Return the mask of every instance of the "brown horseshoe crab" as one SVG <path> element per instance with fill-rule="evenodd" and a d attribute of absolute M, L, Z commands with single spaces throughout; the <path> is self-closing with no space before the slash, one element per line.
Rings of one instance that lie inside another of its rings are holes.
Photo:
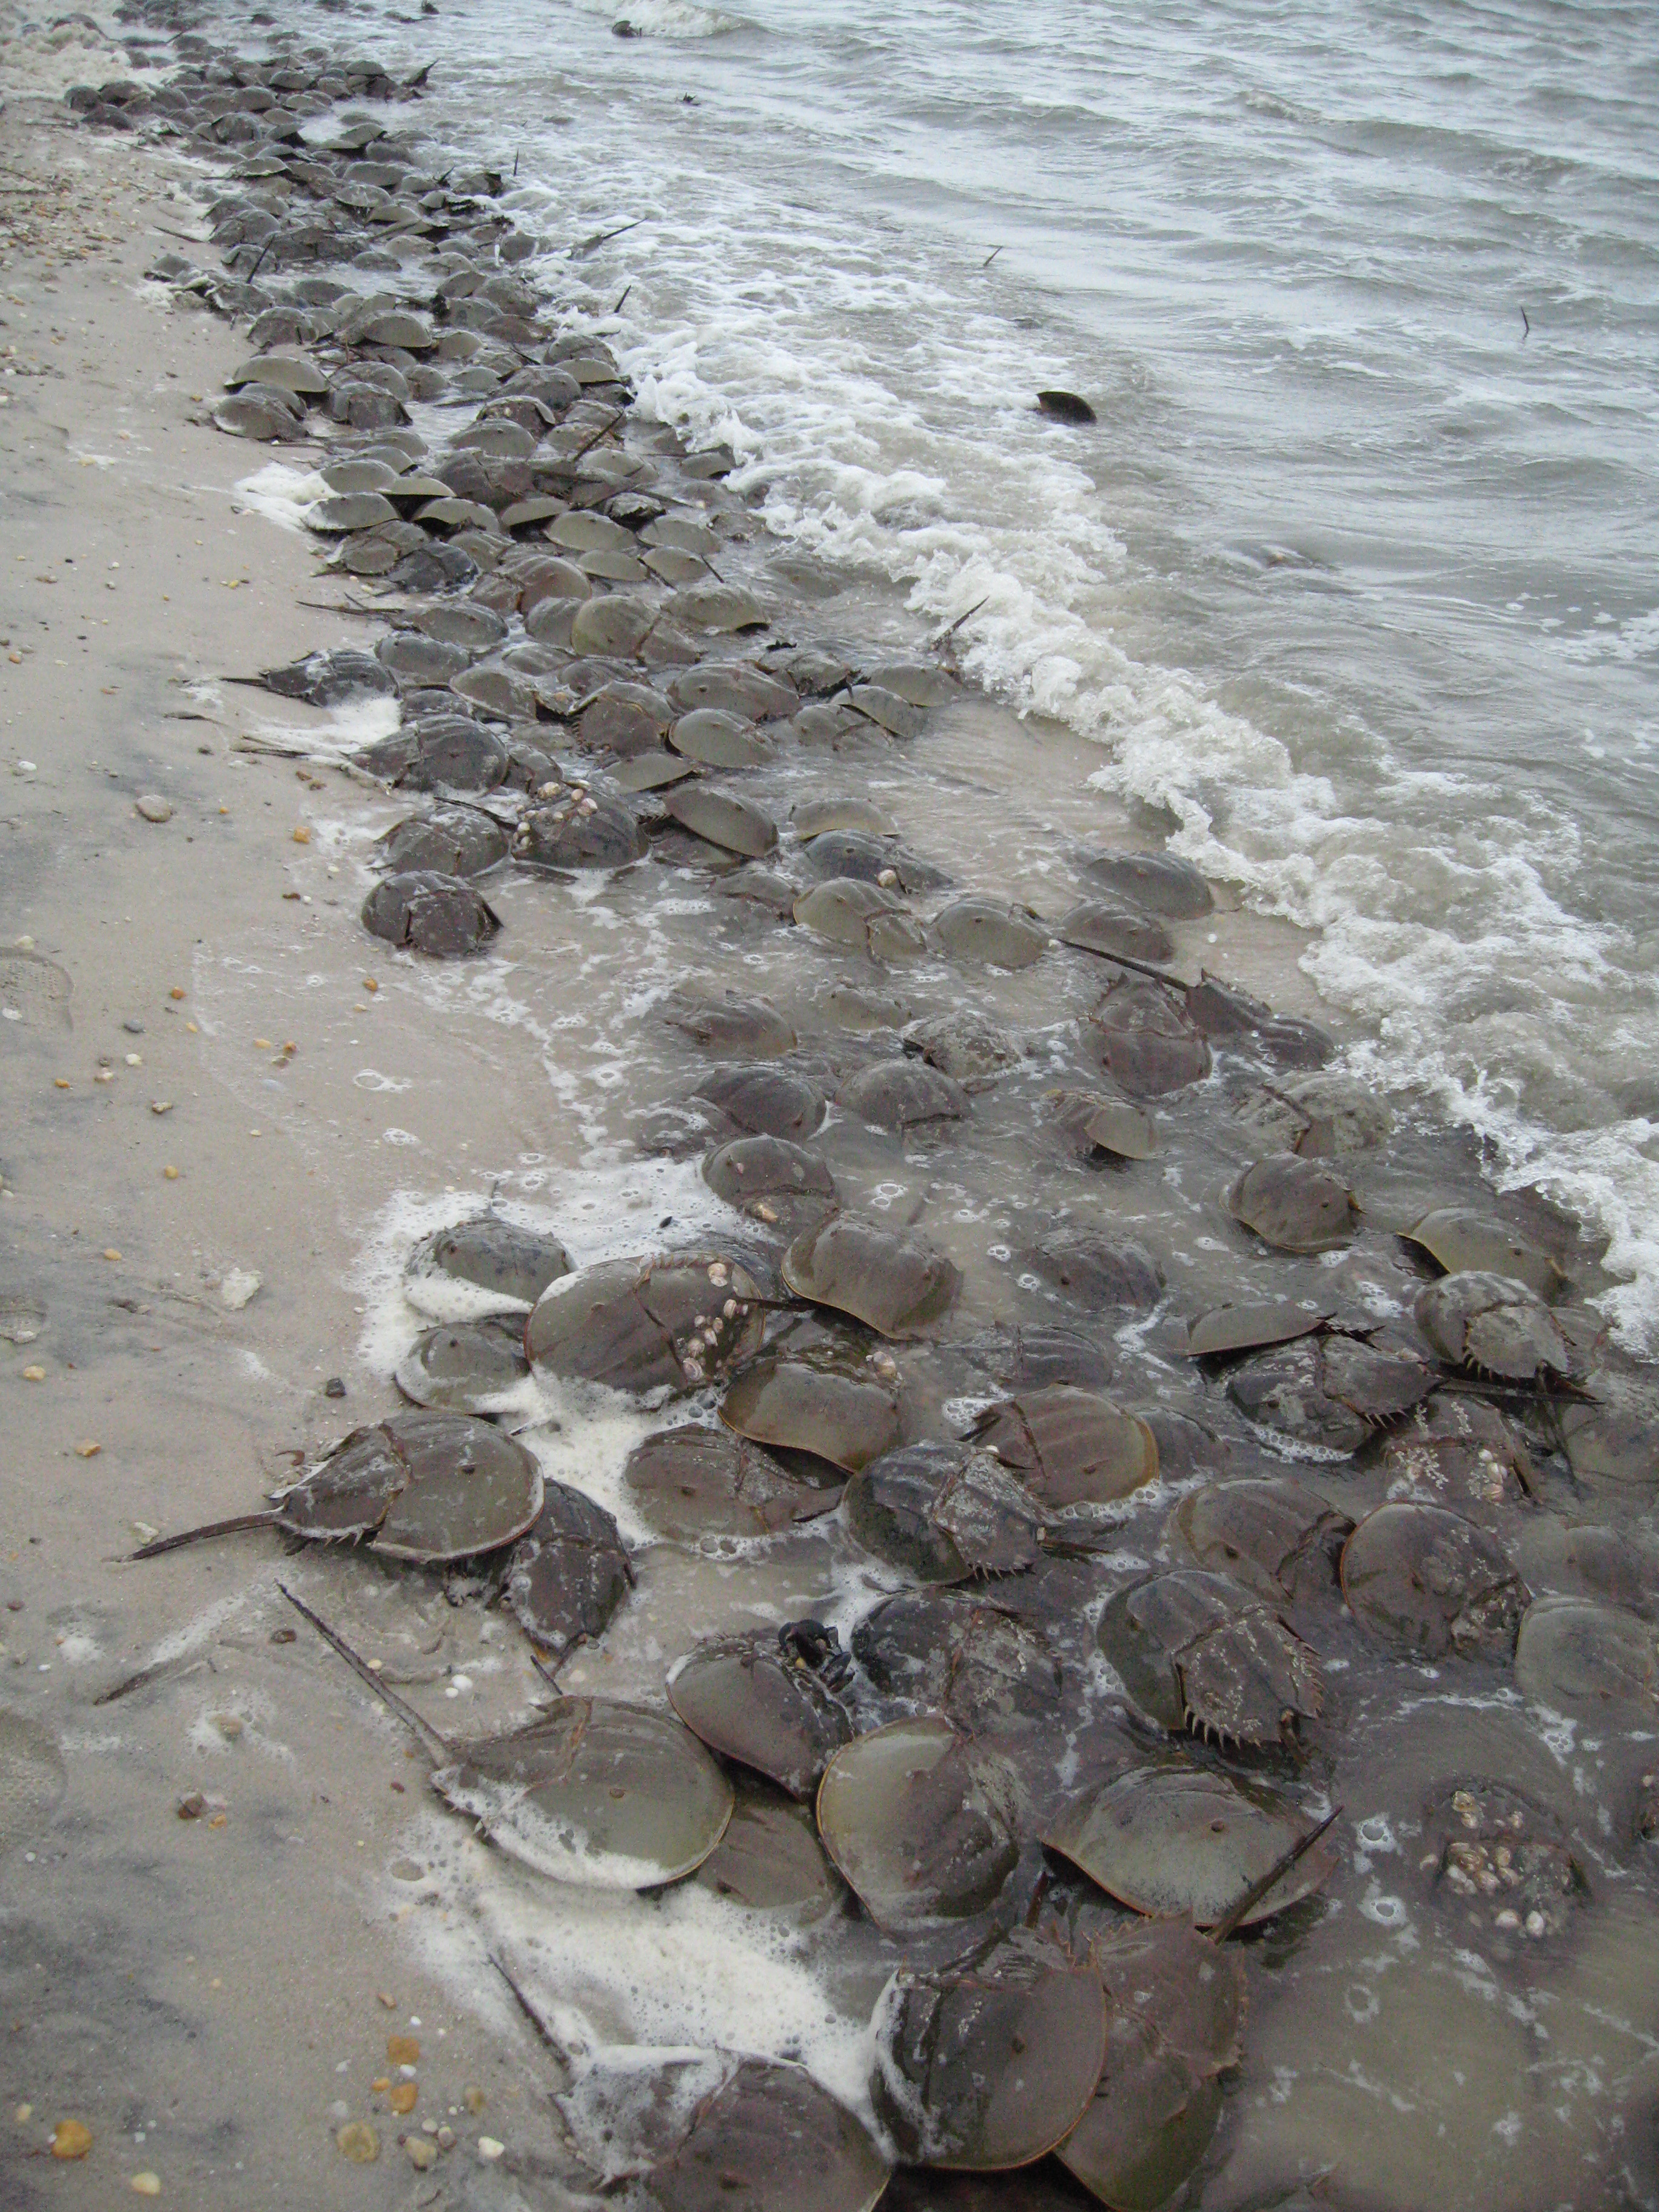
<path fill-rule="evenodd" d="M 1482 1271 L 1450 1273 L 1425 1286 L 1414 1303 L 1416 1323 L 1437 1356 L 1447 1364 L 1508 1381 L 1545 1383 L 1567 1381 L 1581 1371 L 1582 1363 L 1557 1319 L 1536 1292 L 1517 1279 Z"/>
<path fill-rule="evenodd" d="M 815 1643 L 787 1627 L 780 1631 L 718 1637 L 699 1645 L 669 1670 L 666 1693 L 678 1717 L 714 1752 L 762 1774 L 799 1802 L 813 1799 L 828 1759 L 853 1736 L 853 1722 L 833 1692 L 830 1678 L 847 1667 L 830 1631 L 831 1660 L 840 1656 L 840 1670 L 818 1660 Z"/>
<path fill-rule="evenodd" d="M 442 1564 L 500 1549 L 527 1532 L 543 1507 L 544 1485 L 538 1464 L 527 1449 L 487 1421 L 453 1412 L 410 1409 L 392 1414 L 377 1425 L 355 1430 L 268 1509 L 153 1540 L 131 1556 L 145 1559 L 198 1540 L 250 1528 L 272 1528 L 304 1540 L 362 1542 L 380 1556 L 427 1565 Z"/>
<path fill-rule="evenodd" d="M 526 1323 L 526 1349 L 532 1364 L 565 1377 L 635 1391 L 698 1389 L 750 1357 L 759 1348 L 763 1326 L 759 1286 L 741 1264 L 715 1254 L 701 1253 L 657 1259 L 628 1259 L 600 1263 L 552 1283 Z"/>
<path fill-rule="evenodd" d="M 1173 1512 L 1165 1531 L 1173 1548 L 1185 1549 L 1197 1566 L 1215 1574 L 1230 1576 L 1272 1606 L 1289 1601 L 1301 1595 L 1328 1593 L 1334 1587 L 1337 1556 L 1354 1523 L 1317 1493 L 1289 1476 L 1212 1483 L 1190 1492 Z"/>
<path fill-rule="evenodd" d="M 842 1496 L 842 1484 L 817 1486 L 800 1479 L 760 1447 L 725 1427 L 690 1424 L 658 1431 L 636 1447 L 623 1469 L 623 1480 L 642 1519 L 659 1534 L 692 1544 L 710 1538 L 758 1539 L 817 1518 L 836 1508 Z"/>
<path fill-rule="evenodd" d="M 810 1227 L 789 1246 L 780 1267 L 785 1284 L 795 1296 L 852 1316 L 889 1339 L 908 1338 L 923 1333 L 948 1311 L 960 1289 L 961 1273 L 949 1260 L 917 1237 L 884 1231 L 878 1224 L 849 1213 L 836 1212 Z"/>
<path fill-rule="evenodd" d="M 1404 1657 L 1433 1661 L 1449 1656 L 1510 1659 L 1529 1594 L 1506 1553 L 1491 1535 L 1459 1515 L 1436 1506 L 1395 1503 L 1380 1507 L 1359 1522 L 1343 1549 L 1340 1568 L 1344 1595 L 1363 1628 Z"/>
<path fill-rule="evenodd" d="M 428 869 L 410 870 L 386 877 L 368 893 L 361 913 L 364 927 L 398 948 L 416 951 L 441 959 L 465 957 L 482 951 L 501 928 L 499 917 L 466 879 Z"/>
<path fill-rule="evenodd" d="M 1282 1447 L 1310 1456 L 1346 1457 L 1359 1450 L 1376 1430 L 1407 1413 L 1429 1395 L 1437 1380 L 1425 1362 L 1409 1349 L 1322 1332 L 1301 1337 L 1240 1364 L 1228 1376 L 1226 1395 L 1247 1420 Z"/>
<path fill-rule="evenodd" d="M 1139 1417 L 1123 1412 L 1106 1398 L 1065 1385 L 1055 1385 L 1017 1395 L 994 1405 L 981 1414 L 970 1433 L 1018 1475 L 1044 1506 L 1056 1510 L 1112 1503 L 1155 1479 L 1159 1458 L 1152 1432 Z"/>
<path fill-rule="evenodd" d="M 1291 1743 L 1303 1721 L 1317 1719 L 1325 1703 L 1323 1675 L 1317 1656 L 1290 1630 L 1270 1605 L 1223 1575 L 1179 1569 L 1134 1585 L 1109 1599 L 1102 1616 L 1097 1640 L 1137 1706 L 1166 1728 L 1259 1747 Z"/>
<path fill-rule="evenodd" d="M 561 1662 L 578 1644 L 598 1640 L 635 1583 L 631 1561 L 613 1516 L 579 1491 L 557 1482 L 545 1481 L 541 1511 L 509 1555 L 504 1595 L 529 1642 Z"/>
<path fill-rule="evenodd" d="M 1042 1532 L 1038 1507 L 1027 1491 L 988 1454 L 932 1441 L 922 1441 L 885 1451 L 854 1474 L 842 1500 L 843 1519 L 861 1547 L 928 1583 L 957 1583 L 975 1574 L 1013 1572 L 1033 1564 L 1039 1555 Z"/>
<path fill-rule="evenodd" d="M 1349 1186 L 1327 1170 L 1293 1153 L 1273 1154 L 1247 1169 L 1227 1190 L 1225 1203 L 1232 1216 L 1275 1249 L 1295 1254 L 1316 1254 L 1339 1249 L 1351 1239 L 1360 1213 Z"/>

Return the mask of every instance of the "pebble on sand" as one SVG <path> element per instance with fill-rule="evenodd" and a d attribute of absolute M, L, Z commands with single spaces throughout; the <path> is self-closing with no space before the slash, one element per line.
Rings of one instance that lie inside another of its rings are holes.
<path fill-rule="evenodd" d="M 250 1269 L 235 1268 L 226 1272 L 218 1286 L 221 1302 L 228 1310 L 238 1311 L 245 1308 L 261 1287 L 262 1279 L 257 1272 Z"/>
<path fill-rule="evenodd" d="M 418 2039 L 401 2034 L 394 2034 L 387 2039 L 386 2051 L 388 2061 L 394 2065 L 413 2065 L 418 2063 L 420 2053 Z"/>
<path fill-rule="evenodd" d="M 437 2153 L 434 2145 L 422 2136 L 410 2135 L 404 2139 L 403 2148 L 412 2166 L 419 2172 L 428 2171 L 435 2162 Z"/>
<path fill-rule="evenodd" d="M 406 2116 L 413 2111 L 418 2100 L 418 2084 L 413 2081 L 403 2081 L 390 2089 L 388 2101 L 391 2110 L 400 2117 Z"/>
<path fill-rule="evenodd" d="M 153 823 L 164 823 L 172 818 L 173 812 L 173 805 L 161 795 L 148 793 L 139 797 L 136 803 L 136 811 L 145 820 Z"/>
<path fill-rule="evenodd" d="M 481 2160 L 489 2162 L 498 2160 L 504 2154 L 505 2146 L 500 2140 L 489 2136 L 481 2136 L 477 2140 L 477 2154 Z"/>
<path fill-rule="evenodd" d="M 354 2163 L 367 2164 L 377 2160 L 380 2152 L 379 2136 L 373 2127 L 364 2122 L 349 2122 L 339 2129 L 336 2136 L 337 2147 L 343 2157 Z"/>
<path fill-rule="evenodd" d="M 159 2177 L 153 2171 L 144 2170 L 131 2175 L 129 2186 L 134 2192 L 147 2197 L 154 2197 L 161 2196 L 161 2187 Z"/>
<path fill-rule="evenodd" d="M 77 2119 L 66 2118 L 58 2124 L 50 2139 L 49 2148 L 53 2157 L 64 2160 L 77 2160 L 87 2156 L 92 2146 L 92 2136 L 86 2125 Z"/>

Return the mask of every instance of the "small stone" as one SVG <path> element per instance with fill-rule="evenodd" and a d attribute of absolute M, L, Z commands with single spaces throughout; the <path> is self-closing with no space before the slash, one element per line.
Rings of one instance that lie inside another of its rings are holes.
<path fill-rule="evenodd" d="M 377 980 L 372 976 L 364 978 L 362 988 L 371 994 L 377 993 L 379 987 Z"/>
<path fill-rule="evenodd" d="M 130 2186 L 133 2192 L 149 2197 L 158 2197 L 162 2191 L 159 2177 L 152 2171 L 143 2170 L 131 2176 Z"/>
<path fill-rule="evenodd" d="M 392 1878 L 404 1883 L 416 1883 L 423 1880 L 425 1870 L 420 1863 L 406 1857 L 401 1857 L 392 1863 L 389 1870 Z"/>
<path fill-rule="evenodd" d="M 54 1079 L 55 1085 L 58 1090 L 66 1091 L 70 1088 L 70 1081 L 66 1079 L 59 1078 Z"/>
<path fill-rule="evenodd" d="M 420 2046 L 417 2039 L 405 2035 L 397 2034 L 387 2038 L 386 2053 L 389 2062 L 394 2065 L 414 2065 L 419 2062 Z"/>
<path fill-rule="evenodd" d="M 15 2123 L 20 2126 L 26 2124 L 32 2117 L 33 2109 L 31 2103 L 24 2102 L 19 2104 L 15 2109 L 14 2116 Z"/>
<path fill-rule="evenodd" d="M 395 2009 L 396 2000 L 390 1993 L 380 1992 L 377 1996 L 377 1999 L 380 2005 L 388 2009 Z M 295 1640 L 291 1631 L 287 1638 L 290 1641 Z"/>
<path fill-rule="evenodd" d="M 384 2094 L 390 2091 L 392 2083 L 390 2076 L 383 2075 L 375 2078 L 370 2084 L 372 2093 L 377 2094 Z"/>
<path fill-rule="evenodd" d="M 112 1247 L 104 1249 L 101 1255 L 106 1261 L 117 1262 L 121 1260 L 122 1255 L 118 1249 Z"/>
<path fill-rule="evenodd" d="M 446 2151 L 453 2148 L 457 2140 L 455 2131 L 446 2123 L 438 2126 L 435 2130 L 435 2139 L 440 2148 Z"/>
<path fill-rule="evenodd" d="M 124 1064 L 130 1067 L 139 1067 L 143 1064 L 142 1055 L 136 1053 L 128 1053 L 124 1057 Z"/>
<path fill-rule="evenodd" d="M 345 1382 L 342 1377 L 336 1376 L 329 1378 L 325 1384 L 323 1394 L 327 1398 L 336 1400 L 344 1398 L 347 1394 Z"/>
<path fill-rule="evenodd" d="M 221 1303 L 229 1310 L 239 1311 L 245 1308 L 261 1287 L 262 1279 L 255 1270 L 233 1267 L 222 1276 L 218 1286 Z"/>
<path fill-rule="evenodd" d="M 162 1171 L 164 1179 L 173 1181 L 179 1179 L 179 1171 L 176 1166 L 169 1164 L 164 1167 Z"/>
<path fill-rule="evenodd" d="M 52 2157 L 64 2160 L 77 2160 L 87 2156 L 92 2146 L 92 2136 L 86 2125 L 77 2119 L 70 2118 L 58 2122 L 50 2139 L 49 2147 Z"/>
<path fill-rule="evenodd" d="M 88 1440 L 76 1447 L 76 1455 L 83 1459 L 88 1459 L 98 1455 L 101 1449 L 101 1445 L 96 1440 Z"/>
<path fill-rule="evenodd" d="M 180 1002 L 185 1000 L 186 994 L 183 987 L 170 987 L 169 997 L 173 1001 Z"/>
<path fill-rule="evenodd" d="M 373 2127 L 363 2122 L 351 2122 L 340 2128 L 336 2136 L 337 2147 L 343 2157 L 354 2163 L 367 2164 L 377 2160 L 380 2152 L 379 2136 Z"/>
<path fill-rule="evenodd" d="M 150 1109 L 153 1115 L 160 1116 L 170 1112 L 173 1108 L 173 1101 L 163 1099 L 155 1099 L 151 1102 Z"/>
<path fill-rule="evenodd" d="M 269 1638 L 270 1643 L 275 1645 L 290 1644 L 295 1642 L 297 1638 L 297 1632 L 291 1628 L 283 1627 L 272 1632 Z"/>
<path fill-rule="evenodd" d="M 302 826 L 295 828 L 292 833 L 292 841 L 298 844 L 306 845 L 311 842 L 312 833 L 308 827 Z"/>
<path fill-rule="evenodd" d="M 179 1802 L 176 1815 L 182 1820 L 195 1820 L 203 1817 L 208 1808 L 204 1793 L 198 1791 L 191 1793 Z"/>
<path fill-rule="evenodd" d="M 132 1018 L 128 1018 L 123 1020 L 122 1027 L 126 1033 L 136 1036 L 142 1036 L 144 1032 L 144 1026 L 143 1023 Z"/>
<path fill-rule="evenodd" d="M 463 2092 L 463 2102 L 468 2113 L 474 2117 L 479 2116 L 485 2108 L 486 2100 L 483 2091 L 475 2085 L 469 2085 Z"/>
<path fill-rule="evenodd" d="M 418 2084 L 413 2081 L 403 2081 L 391 2089 L 388 2100 L 391 2110 L 398 2116 L 405 2116 L 413 2112 L 418 2100 Z"/>
<path fill-rule="evenodd" d="M 500 2140 L 489 2136 L 481 2136 L 477 2142 L 477 2154 L 481 2160 L 490 2163 L 498 2160 L 504 2154 L 505 2146 Z"/>
<path fill-rule="evenodd" d="M 437 2153 L 433 2144 L 422 2135 L 410 2135 L 404 2138 L 403 2147 L 406 2155 L 416 2171 L 426 2172 L 435 2163 Z"/>
<path fill-rule="evenodd" d="M 46 1370 L 40 1366 L 36 1364 L 25 1367 L 22 1370 L 22 1376 L 25 1380 L 36 1382 L 42 1382 L 46 1379 Z"/>
<path fill-rule="evenodd" d="M 228 1741 L 234 1741 L 243 1735 L 245 1723 L 240 1717 L 234 1713 L 222 1712 L 210 1716 L 210 1723 L 222 1738 Z"/>
<path fill-rule="evenodd" d="M 152 793 L 141 795 L 137 802 L 137 812 L 147 821 L 157 824 L 164 823 L 172 818 L 173 812 L 173 805 L 161 795 Z"/>

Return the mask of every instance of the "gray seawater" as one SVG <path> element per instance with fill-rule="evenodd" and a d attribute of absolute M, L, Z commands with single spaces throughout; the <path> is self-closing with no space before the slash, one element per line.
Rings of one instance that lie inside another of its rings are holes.
<path fill-rule="evenodd" d="M 772 524 L 828 557 L 896 580 L 927 616 L 961 616 L 969 665 L 993 687 L 1098 742 L 1098 785 L 1170 824 L 1176 848 L 1311 934 L 1304 965 L 1379 1082 L 1420 1086 L 1488 1139 L 1496 1176 L 1542 1185 L 1610 1237 L 1611 1319 L 1632 1348 L 1659 1343 L 1659 928 L 1653 758 L 1659 735 L 1659 44 L 1649 8 L 1332 4 L 975 7 L 949 0 L 766 0 L 731 13 L 678 0 L 465 0 L 386 43 L 439 58 L 425 120 L 519 161 L 517 199 L 548 236 L 566 288 L 608 302 L 646 404 L 734 441 Z M 1051 382 L 1085 392 L 1101 420 L 1083 434 L 1043 422 L 1030 394 Z M 567 246 L 623 221 L 640 227 L 573 264 Z"/>

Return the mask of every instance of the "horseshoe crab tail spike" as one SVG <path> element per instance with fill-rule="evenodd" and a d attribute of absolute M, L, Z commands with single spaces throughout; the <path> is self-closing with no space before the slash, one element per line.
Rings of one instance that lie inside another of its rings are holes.
<path fill-rule="evenodd" d="M 490 1961 L 505 1983 L 520 2010 L 543 2045 L 557 2061 L 568 2066 L 568 2054 L 556 2039 L 546 2021 L 497 1955 L 491 1952 Z"/>
<path fill-rule="evenodd" d="M 193 1543 L 251 1529 L 280 1525 L 281 1515 L 276 1510 L 268 1510 L 207 1524 L 151 1540 L 128 1556 L 131 1561 L 145 1560 Z"/>
<path fill-rule="evenodd" d="M 1327 1832 L 1345 1810 L 1340 1804 L 1317 1826 L 1284 1852 L 1266 1874 L 1252 1885 L 1210 1931 L 1211 1940 L 1219 1947 L 1235 1930 L 1253 1909 Z"/>
<path fill-rule="evenodd" d="M 276 1588 L 395 1717 L 409 1727 L 437 1764 L 446 1763 L 450 1756 L 449 1748 L 425 1719 L 379 1678 L 375 1672 L 324 1620 L 283 1584 Z"/>

